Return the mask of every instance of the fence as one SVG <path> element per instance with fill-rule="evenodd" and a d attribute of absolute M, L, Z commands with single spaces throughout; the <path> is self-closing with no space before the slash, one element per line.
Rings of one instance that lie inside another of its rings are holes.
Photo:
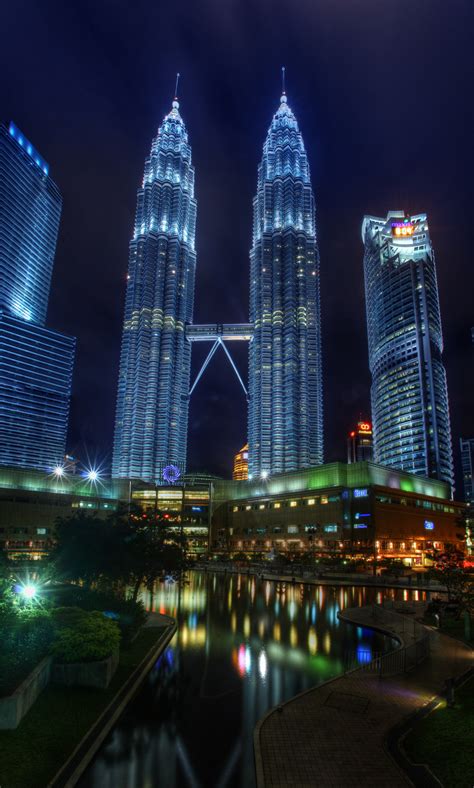
<path fill-rule="evenodd" d="M 343 619 L 359 626 L 373 627 L 402 640 L 401 646 L 386 653 L 377 653 L 373 654 L 365 650 L 358 650 L 351 666 L 349 660 L 345 659 L 346 673 L 358 671 L 360 675 L 377 675 L 381 677 L 387 677 L 410 671 L 427 658 L 430 652 L 430 632 L 419 622 L 384 606 L 373 605 L 365 609 L 367 613 L 363 621 L 354 619 L 347 616 Z M 359 664 L 354 666 L 354 660 Z"/>

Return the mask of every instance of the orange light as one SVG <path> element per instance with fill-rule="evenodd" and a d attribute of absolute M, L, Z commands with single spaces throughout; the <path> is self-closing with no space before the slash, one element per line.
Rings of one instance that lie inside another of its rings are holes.
<path fill-rule="evenodd" d="M 353 430 L 350 434 L 350 437 L 355 437 L 355 433 Z"/>

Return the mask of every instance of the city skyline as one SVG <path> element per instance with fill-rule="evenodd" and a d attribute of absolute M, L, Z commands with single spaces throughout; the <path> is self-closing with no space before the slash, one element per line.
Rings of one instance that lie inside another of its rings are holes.
<path fill-rule="evenodd" d="M 272 41 L 262 41 L 263 51 L 250 47 L 239 68 L 229 63 L 211 78 L 204 63 L 224 50 L 218 31 L 225 23 L 222 13 L 205 14 L 212 40 L 205 57 L 193 52 L 194 68 L 183 54 L 184 17 L 168 8 L 167 47 L 155 47 L 157 63 L 132 62 L 139 29 L 129 29 L 123 14 L 115 19 L 114 40 L 104 52 L 105 18 L 98 9 L 95 34 L 83 29 L 81 34 L 92 46 L 82 62 L 73 59 L 80 45 L 68 26 L 68 11 L 62 8 L 52 21 L 52 53 L 42 60 L 37 74 L 42 86 L 41 103 L 28 79 L 19 94 L 19 77 L 34 72 L 43 20 L 34 12 L 35 34 L 27 54 L 28 33 L 20 48 L 28 57 L 2 89 L 4 110 L 51 161 L 65 199 L 48 323 L 79 337 L 69 445 L 73 451 L 83 443 L 103 456 L 111 450 L 128 241 L 132 232 L 136 190 L 149 140 L 171 101 L 175 70 L 183 73 L 181 90 L 199 181 L 197 313 L 194 320 L 246 319 L 248 249 L 259 142 L 264 136 L 273 109 L 282 61 L 287 66 L 292 104 L 304 133 L 313 180 L 317 183 L 318 229 L 323 265 L 321 270 L 327 459 L 344 458 L 347 423 L 369 409 L 369 380 L 362 277 L 362 247 L 358 228 L 364 213 L 382 215 L 399 205 L 409 213 L 426 210 L 436 251 L 455 454 L 459 436 L 474 432 L 465 377 L 472 373 L 469 252 L 467 218 L 469 170 L 468 134 L 458 93 L 448 101 L 440 86 L 465 73 L 462 46 L 451 47 L 442 68 L 433 57 L 448 22 L 442 10 L 426 32 L 429 67 L 422 70 L 412 48 L 412 31 L 404 30 L 407 52 L 402 56 L 388 10 L 379 13 L 378 24 L 385 27 L 389 58 L 368 45 L 375 31 L 369 15 L 357 41 L 348 37 L 357 21 L 349 9 L 333 31 L 340 48 L 351 53 L 351 73 L 336 62 L 318 31 L 318 13 L 301 36 L 311 35 L 317 45 L 307 54 L 290 52 L 284 41 L 282 8 L 276 7 Z M 246 439 L 246 403 L 223 359 L 215 358 L 213 371 L 194 393 L 190 413 L 189 466 L 231 472 L 230 459 Z M 394 120 L 382 87 L 395 68 L 399 83 L 415 84 L 418 90 L 404 92 L 399 116 Z M 69 48 L 60 74 L 54 69 L 54 56 L 64 36 Z M 404 123 L 416 113 L 421 86 L 423 93 L 423 124 Z M 119 50 L 119 31 L 130 33 L 130 49 Z M 357 86 L 370 85 L 370 114 L 361 99 L 365 91 Z M 243 346 L 237 363 L 244 374 L 248 363 Z M 56 123 L 50 123 L 42 107 L 55 107 Z M 263 75 L 255 82 L 256 64 L 266 60 Z M 264 18 L 256 5 L 253 24 L 260 25 Z M 66 75 L 72 91 L 61 92 Z M 153 27 L 146 15 L 141 24 Z M 199 231 L 212 225 L 214 233 Z M 170 42 L 177 48 L 171 59 Z M 236 58 L 240 55 L 238 32 Z"/>

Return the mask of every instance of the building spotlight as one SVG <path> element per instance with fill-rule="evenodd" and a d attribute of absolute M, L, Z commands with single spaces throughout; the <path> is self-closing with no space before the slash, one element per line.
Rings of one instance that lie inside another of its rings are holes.
<path fill-rule="evenodd" d="M 65 473 L 65 469 L 64 466 L 58 465 L 53 469 L 53 474 L 58 478 L 59 478 L 63 477 Z"/>
<path fill-rule="evenodd" d="M 261 477 L 263 480 L 267 479 L 269 474 L 268 471 L 264 470 L 261 473 Z"/>
<path fill-rule="evenodd" d="M 99 475 L 98 471 L 94 469 L 89 469 L 86 474 L 86 478 L 91 482 L 95 482 L 99 480 Z"/>

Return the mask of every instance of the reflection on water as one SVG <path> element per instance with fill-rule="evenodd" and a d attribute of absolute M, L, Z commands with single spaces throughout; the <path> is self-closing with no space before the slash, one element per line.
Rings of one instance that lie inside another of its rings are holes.
<path fill-rule="evenodd" d="M 144 592 L 142 598 L 147 610 L 169 614 L 177 619 L 179 628 L 176 636 L 157 662 L 140 692 L 111 733 L 79 784 L 96 788 L 190 787 L 254 786 L 253 732 L 256 722 L 272 707 L 350 667 L 370 661 L 375 652 L 390 649 L 392 642 L 378 633 L 344 624 L 337 617 L 337 612 L 345 607 L 358 606 L 389 598 L 419 598 L 419 591 L 378 591 L 364 588 L 291 585 L 259 580 L 253 576 L 191 573 L 186 586 L 159 584 L 153 593 Z"/>

